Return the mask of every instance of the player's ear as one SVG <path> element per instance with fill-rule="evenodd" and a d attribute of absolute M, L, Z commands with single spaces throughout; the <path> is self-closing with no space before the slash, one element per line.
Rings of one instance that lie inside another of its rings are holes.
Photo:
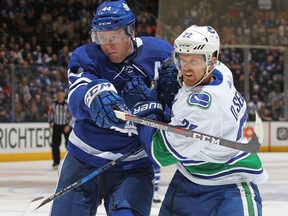
<path fill-rule="evenodd" d="M 216 65 L 217 62 L 217 58 L 216 57 L 212 57 L 212 59 L 211 60 L 214 65 Z"/>
<path fill-rule="evenodd" d="M 135 27 L 133 27 L 131 31 L 131 37 L 134 38 L 136 34 Z"/>
<path fill-rule="evenodd" d="M 217 58 L 216 57 L 212 57 L 211 61 L 209 61 L 208 66 L 208 71 L 212 70 L 215 66 L 217 62 Z"/>

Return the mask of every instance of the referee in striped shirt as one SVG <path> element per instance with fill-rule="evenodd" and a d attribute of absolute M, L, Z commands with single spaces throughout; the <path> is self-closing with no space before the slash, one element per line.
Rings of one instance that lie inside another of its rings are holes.
<path fill-rule="evenodd" d="M 62 139 L 62 134 L 64 135 L 65 141 L 66 146 L 67 146 L 68 138 L 73 126 L 74 120 L 69 110 L 68 104 L 66 100 L 66 95 L 65 91 L 63 87 L 59 87 L 57 90 L 57 97 L 51 104 L 48 111 L 48 119 L 50 126 L 51 129 L 52 127 L 52 152 L 53 162 L 52 167 L 54 170 L 58 170 L 58 167 L 60 163 L 60 147 Z"/>

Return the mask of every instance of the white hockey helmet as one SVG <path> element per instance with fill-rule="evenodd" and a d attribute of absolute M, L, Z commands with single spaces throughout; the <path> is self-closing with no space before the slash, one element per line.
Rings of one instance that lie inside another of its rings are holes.
<path fill-rule="evenodd" d="M 220 48 L 220 40 L 218 34 L 212 27 L 208 26 L 202 26 L 192 25 L 192 26 L 186 29 L 174 42 L 175 54 L 180 53 L 202 54 L 205 55 L 205 59 L 208 66 L 209 65 L 212 58 L 214 52 L 216 52 L 216 56 L 215 56 L 218 60 L 218 56 Z"/>
<path fill-rule="evenodd" d="M 213 28 L 209 26 L 201 26 L 193 25 L 186 29 L 180 36 L 175 39 L 174 44 L 174 51 L 172 57 L 174 63 L 179 71 L 178 76 L 178 80 L 180 84 L 182 83 L 181 62 L 178 55 L 182 53 L 187 54 L 191 54 L 204 55 L 207 68 L 205 73 L 200 81 L 194 85 L 194 87 L 200 84 L 213 70 L 208 71 L 208 66 L 210 66 L 212 58 L 214 55 L 217 61 L 220 49 L 220 39 L 217 32 Z"/>

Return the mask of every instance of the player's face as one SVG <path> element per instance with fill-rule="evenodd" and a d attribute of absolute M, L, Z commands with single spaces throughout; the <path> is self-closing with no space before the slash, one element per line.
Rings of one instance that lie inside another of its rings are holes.
<path fill-rule="evenodd" d="M 124 29 L 119 29 L 117 30 L 110 31 L 104 32 L 97 32 L 97 35 L 98 41 L 102 50 L 107 56 L 112 63 L 121 63 L 127 56 L 131 54 L 133 50 L 133 46 L 131 38 L 126 34 Z"/>
<path fill-rule="evenodd" d="M 66 93 L 63 91 L 58 91 L 57 94 L 57 99 L 59 102 L 63 102 L 65 99 Z"/>
<path fill-rule="evenodd" d="M 179 66 L 180 69 L 181 67 L 181 74 L 182 72 L 184 82 L 186 86 L 193 86 L 200 81 L 205 73 L 206 73 L 207 65 L 203 55 L 191 54 L 179 54 L 178 62 Z"/>

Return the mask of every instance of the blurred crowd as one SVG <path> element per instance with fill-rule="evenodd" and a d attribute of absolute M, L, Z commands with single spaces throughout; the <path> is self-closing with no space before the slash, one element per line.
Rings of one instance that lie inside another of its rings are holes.
<path fill-rule="evenodd" d="M 283 50 L 263 49 L 252 49 L 249 58 L 249 91 L 248 112 L 248 117 L 249 121 L 255 121 L 255 109 L 258 111 L 263 121 L 285 121 L 285 107 L 284 78 L 284 54 Z M 219 56 L 219 60 L 225 63 L 232 71 L 235 85 L 242 95 L 244 95 L 244 85 L 243 60 L 243 49 L 229 48 L 223 48 Z"/>
<path fill-rule="evenodd" d="M 183 30 L 191 25 L 191 23 L 195 23 L 198 25 L 209 25 L 214 27 L 217 31 L 221 39 L 221 44 L 250 44 L 257 45 L 284 46 L 288 45 L 288 0 L 200 0 L 183 0 L 177 3 L 173 0 L 163 0 L 161 1 L 167 3 L 160 8 L 159 18 L 162 24 L 158 30 L 157 34 L 171 42 L 174 40 L 175 35 L 179 35 Z"/>
<path fill-rule="evenodd" d="M 1 0 L 0 24 L 0 122 L 40 122 L 47 121 L 47 109 L 55 97 L 56 89 L 60 86 L 67 88 L 67 64 L 72 51 L 77 47 L 90 41 L 89 29 L 91 19 L 101 0 L 52 0 L 48 1 L 42 0 Z M 203 0 L 191 5 L 188 1 L 181 1 L 181 16 L 171 7 L 167 12 L 171 20 L 175 23 L 175 27 L 171 27 L 176 35 L 179 28 L 183 29 L 193 23 L 210 25 L 216 28 L 222 39 L 220 44 L 228 44 L 287 45 L 288 35 L 288 11 L 285 7 L 286 2 L 282 0 L 276 0 L 269 4 L 270 0 L 249 1 L 241 0 L 228 2 L 232 4 L 221 4 L 216 0 Z M 269 121 L 279 121 L 284 120 L 284 106 L 285 98 L 283 82 L 284 70 L 284 52 L 276 49 L 252 49 L 250 64 L 250 92 L 249 111 L 251 115 L 249 120 L 253 120 L 253 110 L 255 105 L 260 112 L 263 119 Z M 137 21 L 136 29 L 137 35 L 156 35 L 158 19 L 159 0 L 126 0 L 135 13 Z M 243 49 L 223 48 L 219 59 L 229 65 L 234 75 L 235 83 L 239 90 L 244 94 L 243 57 Z M 215 19 L 215 15 L 220 11 L 225 11 Z M 171 39 L 175 35 L 170 35 L 167 40 Z"/>

